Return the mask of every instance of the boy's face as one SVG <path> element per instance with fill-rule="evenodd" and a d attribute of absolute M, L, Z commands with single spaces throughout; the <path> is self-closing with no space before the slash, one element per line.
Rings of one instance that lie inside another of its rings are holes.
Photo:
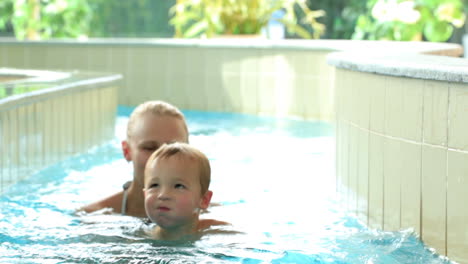
<path fill-rule="evenodd" d="M 158 116 L 151 113 L 146 113 L 137 120 L 134 125 L 132 137 L 129 140 L 122 143 L 123 152 L 126 159 L 133 162 L 134 170 L 134 174 L 139 177 L 135 180 L 139 180 L 143 181 L 144 170 L 147 161 L 151 154 L 161 146 L 162 144 L 176 141 L 181 142 L 187 142 L 188 136 L 185 129 L 183 121 L 177 118 L 169 116 Z"/>
<path fill-rule="evenodd" d="M 145 176 L 145 207 L 147 214 L 150 219 L 161 227 L 167 229 L 189 226 L 198 218 L 199 209 L 207 209 L 211 198 L 212 192 L 208 191 L 202 196 L 199 178 L 199 170 L 198 165 L 195 161 L 180 157 L 177 153 L 176 156 L 161 159 L 157 159 L 148 169 Z"/>

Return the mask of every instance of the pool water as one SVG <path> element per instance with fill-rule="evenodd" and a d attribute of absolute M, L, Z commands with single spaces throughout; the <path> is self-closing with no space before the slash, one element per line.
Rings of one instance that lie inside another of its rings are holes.
<path fill-rule="evenodd" d="M 0 197 L 0 263 L 360 263 L 451 263 L 447 259 L 435 254 L 418 239 L 411 230 L 388 232 L 368 229 L 354 218 L 347 215 L 335 200 L 334 158 L 335 154 L 334 127 L 328 123 L 221 113 L 185 111 L 191 133 L 190 142 L 208 155 L 212 166 L 212 182 L 210 188 L 214 193 L 212 202 L 219 204 L 201 216 L 232 222 L 232 226 L 222 231 L 240 231 L 234 234 L 228 232 L 207 234 L 197 241 L 185 242 L 166 242 L 149 239 L 144 232 L 150 227 L 144 220 L 127 216 L 100 214 L 75 215 L 75 208 L 116 192 L 132 176 L 132 166 L 121 157 L 120 145 L 131 108 L 119 107 L 115 140 L 42 170 L 29 178 L 8 188 Z"/>

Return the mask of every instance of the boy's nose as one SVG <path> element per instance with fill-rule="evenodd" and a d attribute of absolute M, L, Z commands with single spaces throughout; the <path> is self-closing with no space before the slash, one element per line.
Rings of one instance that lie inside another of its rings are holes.
<path fill-rule="evenodd" d="M 158 199 L 161 200 L 166 200 L 170 199 L 170 191 L 165 188 L 161 188 L 160 193 L 159 191 Z"/>

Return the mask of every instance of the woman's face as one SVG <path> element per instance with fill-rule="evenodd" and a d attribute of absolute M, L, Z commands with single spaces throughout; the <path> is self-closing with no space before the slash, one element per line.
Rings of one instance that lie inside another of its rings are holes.
<path fill-rule="evenodd" d="M 143 182 L 144 170 L 148 159 L 152 153 L 165 143 L 176 142 L 174 141 L 187 143 L 188 137 L 184 124 L 184 121 L 178 118 L 169 116 L 160 116 L 150 113 L 146 113 L 135 121 L 132 133 L 132 137 L 122 143 L 124 155 L 127 160 L 133 162 L 134 172 L 134 180 L 139 181 L 142 186 Z"/>

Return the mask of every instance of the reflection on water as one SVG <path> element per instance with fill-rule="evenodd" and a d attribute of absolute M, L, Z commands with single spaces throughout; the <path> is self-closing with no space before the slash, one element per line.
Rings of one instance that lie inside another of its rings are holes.
<path fill-rule="evenodd" d="M 231 222 L 232 226 L 221 232 L 211 232 L 197 241 L 187 242 L 166 242 L 149 239 L 145 232 L 149 227 L 147 222 L 141 219 L 126 216 L 99 214 L 76 215 L 73 209 L 115 192 L 131 177 L 131 165 L 121 158 L 119 143 L 127 117 L 119 115 L 116 140 L 51 167 L 8 189 L 0 198 L 0 263 L 225 263 L 450 263 L 427 249 L 411 231 L 385 232 L 367 229 L 355 219 L 346 215 L 334 200 L 334 141 L 333 128 L 328 124 L 227 114 L 186 112 L 191 130 L 190 142 L 207 154 L 212 164 L 212 178 L 213 202 L 222 205 L 212 207 L 201 217 L 210 217 Z"/>

